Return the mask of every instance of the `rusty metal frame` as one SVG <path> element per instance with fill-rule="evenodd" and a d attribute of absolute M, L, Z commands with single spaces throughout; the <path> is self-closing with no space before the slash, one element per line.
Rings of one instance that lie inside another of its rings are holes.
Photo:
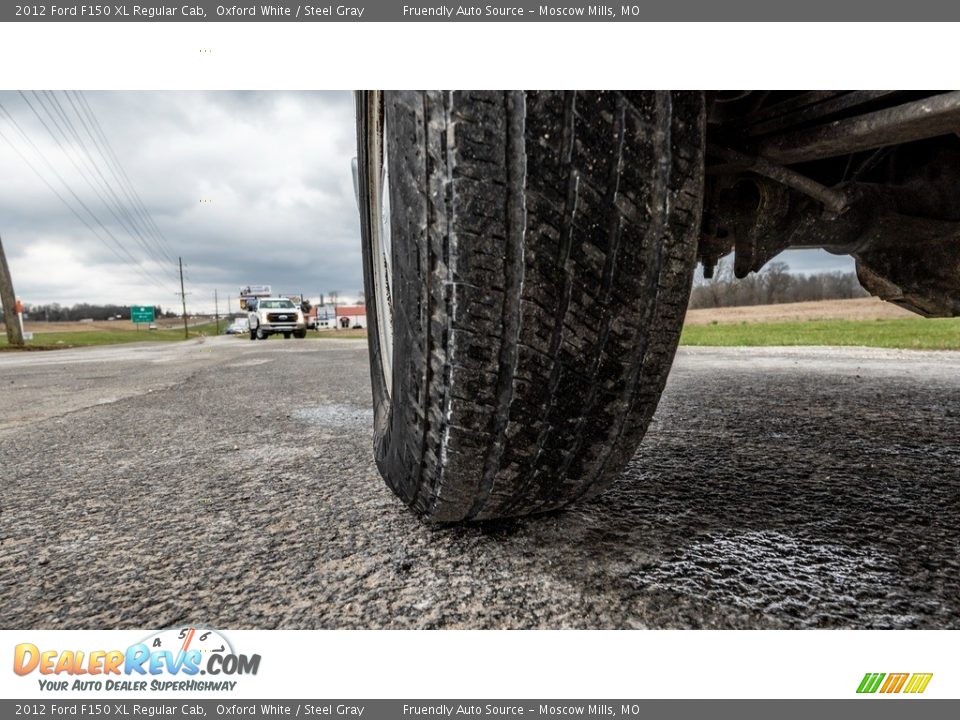
<path fill-rule="evenodd" d="M 952 133 L 960 131 L 960 91 L 939 94 L 925 99 L 906 103 L 890 108 L 847 119 L 835 121 L 810 128 L 769 137 L 759 142 L 756 154 L 772 162 L 784 165 L 813 161 Z"/>

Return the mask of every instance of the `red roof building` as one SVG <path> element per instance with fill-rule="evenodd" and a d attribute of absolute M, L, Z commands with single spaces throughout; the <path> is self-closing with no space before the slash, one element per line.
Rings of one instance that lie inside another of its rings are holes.
<path fill-rule="evenodd" d="M 366 317 L 366 309 L 364 305 L 356 305 L 354 306 L 337 306 L 335 309 L 337 321 L 338 328 L 364 328 L 367 326 Z"/>

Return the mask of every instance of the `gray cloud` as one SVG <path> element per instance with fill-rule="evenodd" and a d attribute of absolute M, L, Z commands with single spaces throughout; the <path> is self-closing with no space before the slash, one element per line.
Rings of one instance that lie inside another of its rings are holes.
<path fill-rule="evenodd" d="M 312 295 L 333 290 L 352 296 L 362 287 L 358 220 L 349 162 L 355 154 L 354 107 L 349 92 L 92 92 L 84 94 L 136 189 L 166 240 L 164 250 L 175 259 L 182 254 L 187 271 L 188 306 L 200 310 L 211 308 L 214 288 L 234 297 L 240 285 L 267 283 L 280 292 Z M 99 188 L 95 173 L 81 157 L 75 138 L 60 148 L 18 92 L 2 92 L 0 101 L 71 187 L 159 285 L 119 258 L 73 215 L 6 142 L 0 140 L 0 229 L 18 293 L 26 302 L 96 302 L 151 303 L 178 308 L 176 269 L 152 243 L 153 258 L 111 213 L 70 160 L 71 155 Z M 72 204 L 78 204 L 5 117 L 0 115 L 1 131 Z M 55 95 L 102 169 L 104 165 L 63 93 Z M 39 99 L 28 91 L 25 98 L 40 111 Z M 56 134 L 56 125 L 41 111 L 49 127 Z M 56 113 L 48 94 L 40 98 Z"/>
<path fill-rule="evenodd" d="M 833 272 L 855 272 L 855 261 L 848 255 L 834 255 L 822 250 L 803 249 L 801 250 L 788 250 L 781 253 L 774 259 L 778 262 L 785 262 L 789 267 L 791 272 L 796 273 L 811 274 Z"/>

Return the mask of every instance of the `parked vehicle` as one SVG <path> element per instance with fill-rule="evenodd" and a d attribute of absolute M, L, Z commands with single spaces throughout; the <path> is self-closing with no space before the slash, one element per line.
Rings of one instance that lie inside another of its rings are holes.
<path fill-rule="evenodd" d="M 249 325 L 247 319 L 239 319 L 228 325 L 225 330 L 225 334 L 230 335 L 240 335 L 249 332 Z"/>
<path fill-rule="evenodd" d="M 306 337 L 306 324 L 303 311 L 300 307 L 288 298 L 278 297 L 265 297 L 247 301 L 250 340 L 265 339 L 274 334 L 282 334 L 285 340 L 292 336 L 301 339 Z"/>
<path fill-rule="evenodd" d="M 735 273 L 741 278 L 787 248 L 813 247 L 855 257 L 859 281 L 870 293 L 927 316 L 960 316 L 960 92 L 830 91 L 632 92 L 398 91 L 357 93 L 358 149 L 356 175 L 361 221 L 375 423 L 375 458 L 386 483 L 419 514 L 433 522 L 483 519 L 547 511 L 599 492 L 613 480 L 636 450 L 657 405 L 678 342 L 696 263 L 701 262 L 708 278 L 720 257 L 735 251 Z"/>

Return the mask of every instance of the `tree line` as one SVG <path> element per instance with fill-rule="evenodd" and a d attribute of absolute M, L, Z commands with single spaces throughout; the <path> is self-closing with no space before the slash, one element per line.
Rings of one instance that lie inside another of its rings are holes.
<path fill-rule="evenodd" d="M 789 273 L 789 265 L 781 262 L 771 262 L 759 273 L 752 273 L 743 279 L 736 279 L 733 274 L 733 263 L 728 260 L 720 260 L 711 279 L 696 278 L 690 300 L 690 308 L 707 308 L 855 298 L 869 295 L 861 287 L 854 273 L 837 272 L 808 274 Z M 130 306 L 110 304 L 101 305 L 81 303 L 66 307 L 56 303 L 26 305 L 24 309 L 26 317 L 32 321 L 66 322 L 87 319 L 98 321 L 118 318 L 129 320 L 131 315 Z M 155 317 L 176 318 L 176 313 L 154 305 Z M 324 300 L 335 305 L 338 300 L 338 291 L 332 291 L 321 297 L 321 306 Z"/>
<path fill-rule="evenodd" d="M 743 279 L 736 279 L 733 273 L 733 263 L 723 259 L 717 266 L 711 279 L 699 278 L 695 281 L 690 300 L 690 308 L 709 308 L 857 298 L 870 295 L 860 285 L 854 272 L 835 272 L 808 274 L 789 273 L 789 265 L 781 262 L 771 262 L 759 273 L 752 273 Z"/>
<path fill-rule="evenodd" d="M 66 307 L 54 302 L 48 304 L 33 304 L 24 306 L 24 314 L 27 320 L 38 322 L 65 322 L 89 319 L 100 321 L 119 318 L 129 320 L 131 316 L 131 306 L 109 304 L 101 305 L 81 303 Z M 164 312 L 160 306 L 154 306 L 155 317 L 176 317 L 175 313 L 168 311 Z"/>

